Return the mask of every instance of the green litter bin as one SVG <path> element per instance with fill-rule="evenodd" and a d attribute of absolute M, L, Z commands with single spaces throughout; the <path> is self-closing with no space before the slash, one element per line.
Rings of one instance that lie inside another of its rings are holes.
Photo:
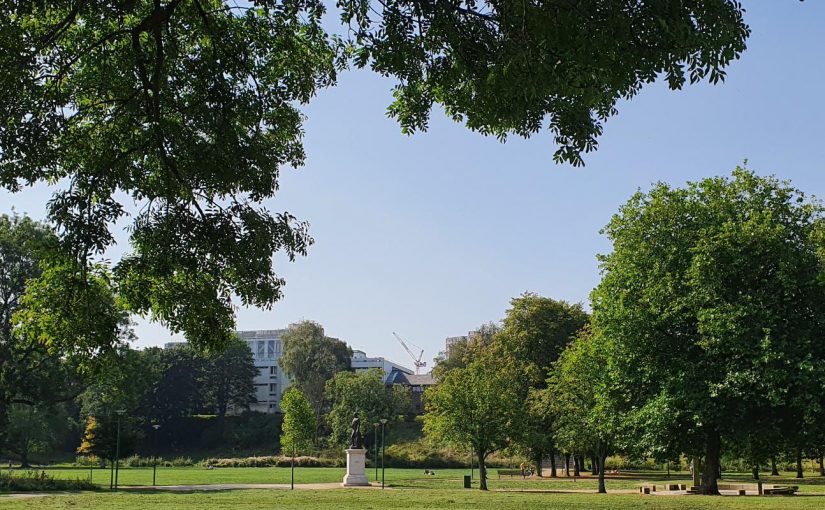
<path fill-rule="evenodd" d="M 471 488 L 471 476 L 469 475 L 464 475 L 464 488 L 467 489 Z"/>

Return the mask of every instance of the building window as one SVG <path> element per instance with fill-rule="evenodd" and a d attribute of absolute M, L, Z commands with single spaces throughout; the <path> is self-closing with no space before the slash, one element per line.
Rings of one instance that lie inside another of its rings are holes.
<path fill-rule="evenodd" d="M 275 345 L 276 353 L 280 354 L 281 350 L 281 341 L 279 340 L 277 340 Z"/>
<path fill-rule="evenodd" d="M 270 358 L 274 358 L 275 356 L 275 340 L 271 340 L 267 342 L 267 357 Z"/>
<path fill-rule="evenodd" d="M 275 366 L 271 366 L 270 369 L 270 376 L 277 376 L 277 367 Z"/>
<path fill-rule="evenodd" d="M 257 357 L 259 358 L 263 358 L 265 353 L 265 343 L 264 341 L 261 341 L 257 342 Z"/>
<path fill-rule="evenodd" d="M 269 385 L 269 389 L 270 395 L 276 395 L 277 391 L 277 384 L 275 383 L 270 383 Z"/>

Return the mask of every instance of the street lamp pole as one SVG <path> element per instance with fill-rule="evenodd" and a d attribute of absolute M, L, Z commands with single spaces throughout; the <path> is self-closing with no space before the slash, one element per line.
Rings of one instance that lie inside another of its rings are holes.
<path fill-rule="evenodd" d="M 161 425 L 156 423 L 151 426 L 154 430 L 154 441 L 153 464 L 153 486 L 156 486 L 156 478 L 157 456 L 157 448 L 158 450 L 157 443 L 158 430 Z"/>
<path fill-rule="evenodd" d="M 374 450 L 375 454 L 374 458 L 375 468 L 375 481 L 378 482 L 378 442 L 377 435 L 379 423 L 375 422 L 377 423 L 373 423 L 374 427 Z"/>
<path fill-rule="evenodd" d="M 383 490 L 385 486 L 385 427 L 388 420 L 386 419 L 382 419 L 380 420 L 382 432 L 381 437 L 381 486 Z"/>
<path fill-rule="evenodd" d="M 120 433 L 121 417 L 125 412 L 124 408 L 116 411 L 118 416 L 117 421 L 116 451 L 115 471 L 114 490 L 117 491 L 118 487 L 119 461 L 120 437 Z"/>

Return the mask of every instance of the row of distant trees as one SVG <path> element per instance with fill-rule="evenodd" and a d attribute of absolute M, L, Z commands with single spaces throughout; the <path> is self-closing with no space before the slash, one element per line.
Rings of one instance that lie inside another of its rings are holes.
<path fill-rule="evenodd" d="M 127 455 L 145 440 L 151 424 L 161 424 L 165 435 L 171 422 L 195 415 L 211 415 L 219 417 L 246 411 L 255 400 L 254 378 L 257 370 L 247 344 L 234 337 L 207 350 L 183 343 L 168 349 L 153 347 L 141 350 L 128 347 L 133 338 L 127 313 L 119 306 L 118 295 L 103 265 L 85 274 L 65 257 L 52 228 L 23 216 L 0 216 L 0 259 L 4 263 L 0 283 L 0 391 L 0 445 L 27 465 L 31 454 L 56 450 L 71 451 L 79 444 L 78 453 L 111 460 L 115 451 L 117 411 L 121 411 L 121 453 Z M 313 447 L 345 443 L 351 415 L 357 410 L 364 420 L 397 419 L 409 413 L 409 396 L 402 390 L 385 387 L 380 370 L 356 374 L 350 371 L 351 350 L 345 342 L 325 336 L 321 325 L 308 320 L 291 326 L 284 336 L 282 366 L 312 407 L 314 419 Z M 261 446 L 277 444 L 277 429 Z"/>
<path fill-rule="evenodd" d="M 580 467 L 583 455 L 591 456 L 599 474 L 599 490 L 604 492 L 605 458 L 614 452 L 651 457 L 663 462 L 689 456 L 705 493 L 716 494 L 722 452 L 736 455 L 752 464 L 755 479 L 769 462 L 775 472 L 777 456 L 791 451 L 801 478 L 803 457 L 818 458 L 822 472 L 825 432 L 825 209 L 789 184 L 739 168 L 728 178 L 708 178 L 679 189 L 659 183 L 646 193 L 636 192 L 603 230 L 613 243 L 613 252 L 599 257 L 603 279 L 591 294 L 592 314 L 589 318 L 579 306 L 529 294 L 514 299 L 501 328 L 487 327 L 438 365 L 441 383 L 427 394 L 426 431 L 460 445 L 473 445 L 482 472 L 481 485 L 485 489 L 484 460 L 492 451 L 515 447 L 539 460 L 558 451 L 573 455 Z"/>

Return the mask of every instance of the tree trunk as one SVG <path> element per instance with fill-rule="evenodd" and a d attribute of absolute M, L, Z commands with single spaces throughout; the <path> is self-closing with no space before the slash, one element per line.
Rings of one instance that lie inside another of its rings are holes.
<path fill-rule="evenodd" d="M 564 454 L 565 468 L 565 475 L 566 477 L 570 477 L 570 459 L 571 455 L 570 453 L 566 453 Z"/>
<path fill-rule="evenodd" d="M 556 452 L 553 450 L 551 450 L 550 455 L 551 471 L 551 473 L 550 477 L 552 478 L 556 478 L 557 474 L 556 469 L 557 469 L 556 462 Z"/>
<path fill-rule="evenodd" d="M 599 472 L 599 460 L 595 454 L 591 458 L 591 475 L 597 475 Z"/>
<path fill-rule="evenodd" d="M 702 494 L 709 495 L 719 495 L 717 480 L 720 464 L 721 442 L 718 430 L 712 430 L 707 433 L 706 442 L 706 452 L 704 464 L 704 468 L 702 471 Z"/>
<path fill-rule="evenodd" d="M 488 490 L 487 483 L 487 473 L 486 469 L 485 462 L 486 453 L 478 449 L 477 456 L 480 482 L 479 486 L 480 490 L 484 491 Z"/>
<path fill-rule="evenodd" d="M 573 455 L 574 465 L 573 463 L 574 471 L 574 477 L 578 477 L 581 476 L 580 457 L 579 455 Z"/>
<path fill-rule="evenodd" d="M 599 460 L 598 461 L 598 476 L 599 480 L 598 487 L 598 492 L 606 495 L 605 478 L 605 466 L 607 454 L 603 452 L 599 455 L 597 459 L 594 456 L 594 460 Z"/>
<path fill-rule="evenodd" d="M 771 476 L 779 476 L 779 474 L 778 470 L 775 456 L 771 456 Z"/>
<path fill-rule="evenodd" d="M 819 472 L 820 476 L 825 476 L 825 454 L 822 453 L 824 452 L 820 452 L 819 459 Z"/>
<path fill-rule="evenodd" d="M 756 461 L 753 466 L 752 471 L 753 479 L 755 480 L 759 480 L 760 478 L 759 472 L 760 468 L 759 463 L 760 462 Z"/>
<path fill-rule="evenodd" d="M 20 452 L 21 468 L 23 468 L 27 469 L 31 467 L 29 462 L 28 449 L 29 448 L 22 448 Z"/>
<path fill-rule="evenodd" d="M 796 454 L 797 452 L 796 459 L 796 478 L 800 479 L 804 478 L 802 460 L 802 452 L 801 448 L 798 448 Z"/>
<path fill-rule="evenodd" d="M 537 454 L 535 459 L 533 460 L 536 464 L 536 473 L 537 477 L 542 477 L 542 465 L 543 455 L 541 454 Z"/>

